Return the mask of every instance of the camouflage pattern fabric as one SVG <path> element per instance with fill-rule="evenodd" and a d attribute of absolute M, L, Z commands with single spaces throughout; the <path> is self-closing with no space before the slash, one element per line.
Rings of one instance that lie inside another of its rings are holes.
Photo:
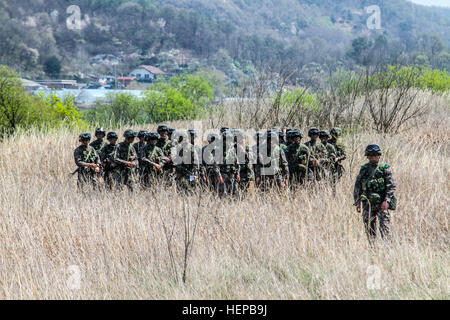
<path fill-rule="evenodd" d="M 136 181 L 136 176 L 135 169 L 138 166 L 138 159 L 137 154 L 135 149 L 132 145 L 125 142 L 122 142 L 117 145 L 114 156 L 114 161 L 117 166 L 113 174 L 118 187 L 121 188 L 121 186 L 126 185 L 131 192 L 135 189 Z M 133 162 L 136 167 L 132 168 L 125 164 L 125 162 Z"/>
<path fill-rule="evenodd" d="M 80 190 L 84 190 L 89 185 L 95 188 L 97 187 L 98 183 L 97 175 L 93 169 L 89 167 L 86 167 L 86 164 L 94 163 L 98 165 L 100 164 L 100 159 L 97 153 L 93 147 L 89 146 L 81 145 L 74 150 L 74 161 L 78 168 L 77 170 L 78 176 L 77 185 Z"/>

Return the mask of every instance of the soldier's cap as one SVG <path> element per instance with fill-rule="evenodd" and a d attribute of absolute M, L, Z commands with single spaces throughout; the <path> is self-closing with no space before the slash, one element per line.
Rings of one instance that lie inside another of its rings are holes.
<path fill-rule="evenodd" d="M 143 130 L 139 131 L 139 132 L 137 136 L 139 138 L 145 138 L 147 136 L 148 132 L 149 131 Z"/>
<path fill-rule="evenodd" d="M 129 129 L 125 131 L 123 135 L 126 138 L 135 138 L 137 135 L 138 134 L 134 131 L 130 129 Z"/>
<path fill-rule="evenodd" d="M 301 138 L 299 139 L 303 138 L 303 133 L 299 130 L 292 130 L 291 132 L 290 130 L 288 137 L 295 138 Z"/>
<path fill-rule="evenodd" d="M 372 145 L 368 145 L 365 150 L 365 156 L 372 155 L 381 155 L 382 153 L 381 149 L 378 145 L 374 144 L 370 144 Z"/>
<path fill-rule="evenodd" d="M 158 136 L 159 137 L 157 133 L 151 132 L 147 134 L 145 138 L 147 140 L 145 141 L 158 140 Z"/>
<path fill-rule="evenodd" d="M 95 134 L 96 136 L 100 134 L 106 135 L 106 132 L 104 128 L 102 126 L 101 128 L 97 128 L 95 131 Z"/>
<path fill-rule="evenodd" d="M 79 139 L 80 142 L 84 142 L 92 140 L 91 139 L 91 134 L 89 133 L 82 133 L 84 134 L 80 134 Z"/>
<path fill-rule="evenodd" d="M 335 138 L 339 137 L 342 133 L 342 130 L 339 128 L 332 128 L 330 131 L 331 136 Z"/>
<path fill-rule="evenodd" d="M 107 135 L 107 139 L 109 140 L 114 139 L 118 139 L 118 136 L 116 132 L 109 132 Z"/>
<path fill-rule="evenodd" d="M 320 138 L 325 137 L 329 137 L 329 138 L 331 137 L 329 133 L 327 132 L 329 131 L 323 130 L 319 132 L 319 136 Z"/>
<path fill-rule="evenodd" d="M 226 131 L 229 131 L 231 129 L 227 127 L 222 127 L 220 130 L 220 132 L 221 134 Z"/>
<path fill-rule="evenodd" d="M 320 132 L 318 128 L 314 127 L 312 129 L 311 127 L 308 131 L 308 136 L 311 137 L 313 135 L 319 135 L 319 131 Z"/>
<path fill-rule="evenodd" d="M 169 128 L 165 125 L 160 125 L 159 127 L 158 125 L 157 132 L 160 133 L 165 131 L 169 133 Z"/>
<path fill-rule="evenodd" d="M 219 136 L 217 134 L 213 133 L 209 134 L 208 133 L 207 140 L 207 141 L 211 143 L 213 141 L 217 140 Z"/>
<path fill-rule="evenodd" d="M 173 134 L 176 130 L 177 129 L 171 128 L 168 129 L 169 134 Z"/>

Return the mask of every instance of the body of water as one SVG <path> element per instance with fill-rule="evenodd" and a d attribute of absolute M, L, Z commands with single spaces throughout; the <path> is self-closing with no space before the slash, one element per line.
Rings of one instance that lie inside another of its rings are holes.
<path fill-rule="evenodd" d="M 62 99 L 67 96 L 71 95 L 75 97 L 75 104 L 80 107 L 84 108 L 88 108 L 93 106 L 97 100 L 101 100 L 106 98 L 108 94 L 112 94 L 127 93 L 134 95 L 138 97 L 143 97 L 143 90 L 118 90 L 96 89 L 61 89 L 59 90 L 37 90 L 32 93 L 38 95 L 40 91 L 45 95 L 54 94 Z"/>

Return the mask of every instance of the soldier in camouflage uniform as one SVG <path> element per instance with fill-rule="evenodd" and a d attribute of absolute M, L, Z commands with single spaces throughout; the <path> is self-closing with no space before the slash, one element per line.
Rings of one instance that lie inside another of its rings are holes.
<path fill-rule="evenodd" d="M 100 155 L 100 159 L 102 164 L 103 170 L 104 175 L 103 175 L 105 183 L 105 187 L 110 190 L 112 190 L 114 185 L 113 172 L 116 166 L 114 159 L 116 145 L 117 139 L 118 141 L 118 136 L 116 132 L 109 132 L 107 135 L 107 139 L 110 143 L 104 147 Z"/>
<path fill-rule="evenodd" d="M 286 157 L 289 165 L 290 183 L 292 188 L 298 185 L 304 184 L 307 179 L 307 176 L 309 172 L 308 167 L 310 155 L 310 151 L 305 144 L 301 143 L 301 139 L 303 138 L 303 133 L 299 130 L 292 130 L 288 132 L 287 137 L 291 142 L 289 144 L 286 151 Z"/>
<path fill-rule="evenodd" d="M 389 239 L 389 228 L 390 220 L 389 209 L 396 210 L 396 201 L 394 193 L 396 188 L 392 172 L 389 165 L 379 162 L 382 153 L 379 145 L 368 145 L 365 151 L 365 154 L 369 161 L 361 167 L 354 186 L 354 204 L 357 208 L 357 211 L 362 213 L 365 229 L 369 242 L 372 244 L 376 237 L 376 229 L 377 217 L 379 222 L 379 230 L 382 238 Z"/>
<path fill-rule="evenodd" d="M 219 182 L 217 190 L 220 196 L 231 195 L 235 193 L 236 187 L 236 182 L 240 182 L 239 170 L 240 172 L 240 166 L 239 166 L 235 148 L 234 147 L 234 136 L 231 130 L 227 130 L 222 133 L 222 140 L 221 138 L 217 152 L 221 158 L 218 166 L 220 171 L 219 176 Z"/>
<path fill-rule="evenodd" d="M 288 164 L 285 153 L 281 149 L 278 144 L 278 133 L 270 131 L 266 133 L 265 139 L 265 143 L 260 146 L 259 160 L 255 168 L 256 185 L 260 186 L 263 191 L 267 190 L 275 185 L 280 188 L 288 184 L 289 171 Z"/>
<path fill-rule="evenodd" d="M 107 144 L 104 140 L 104 139 L 106 135 L 105 129 L 103 127 L 101 128 L 97 128 L 95 132 L 95 137 L 98 138 L 89 145 L 94 148 L 99 155 L 101 154 L 102 150 Z"/>
<path fill-rule="evenodd" d="M 206 169 L 203 165 L 202 156 L 202 149 L 200 146 L 196 145 L 195 140 L 197 138 L 197 134 L 195 130 L 193 129 L 189 129 L 188 132 L 190 138 L 190 142 L 194 147 L 195 153 L 196 151 L 196 156 L 199 160 L 199 184 L 204 187 L 208 186 L 207 185 L 207 178 Z"/>
<path fill-rule="evenodd" d="M 199 172 L 200 168 L 198 156 L 194 146 L 189 142 L 188 133 L 184 131 L 176 132 L 178 138 L 178 142 L 174 148 L 174 153 L 175 155 L 172 159 L 173 163 L 175 167 L 176 181 L 179 188 L 188 191 L 192 190 L 198 187 L 199 179 Z"/>
<path fill-rule="evenodd" d="M 132 192 L 135 188 L 136 182 L 136 177 L 135 168 L 138 167 L 138 158 L 135 149 L 132 145 L 137 133 L 132 130 L 126 130 L 124 133 L 125 140 L 118 144 L 114 156 L 114 161 L 117 165 L 114 171 L 114 179 L 116 182 L 118 187 L 120 188 L 124 185 L 127 185 L 128 189 Z"/>
<path fill-rule="evenodd" d="M 133 144 L 133 148 L 135 149 L 138 159 L 138 163 L 139 163 L 138 167 L 135 169 L 139 180 L 142 186 L 143 182 L 143 177 L 142 168 L 143 168 L 141 160 L 143 147 L 144 148 L 146 145 L 146 137 L 148 133 L 148 131 L 144 130 L 142 130 L 138 132 L 137 136 L 139 140 L 139 141 Z"/>
<path fill-rule="evenodd" d="M 240 169 L 239 174 L 240 180 L 237 184 L 237 189 L 240 191 L 246 192 L 249 188 L 252 183 L 254 183 L 255 177 L 253 166 L 253 155 L 250 151 L 249 146 L 245 144 L 243 135 L 241 131 L 237 129 L 234 129 L 233 132 L 234 137 L 235 151 L 238 158 L 238 164 L 240 165 Z"/>
<path fill-rule="evenodd" d="M 333 174 L 334 180 L 337 180 L 341 178 L 341 177 L 345 171 L 343 166 L 341 162 L 346 159 L 345 147 L 341 144 L 338 141 L 338 139 L 342 133 L 342 130 L 339 128 L 332 128 L 330 132 L 331 137 L 332 138 L 328 140 L 328 143 L 333 145 L 334 146 L 336 150 L 336 154 L 337 158 L 334 164 L 333 169 Z"/>
<path fill-rule="evenodd" d="M 323 166 L 324 172 L 324 176 L 328 177 L 326 178 L 331 178 L 333 174 L 334 170 L 334 164 L 336 163 L 337 159 L 336 150 L 334 146 L 332 144 L 328 143 L 328 141 L 331 137 L 327 130 L 323 130 L 319 132 L 319 137 L 321 141 L 321 144 L 325 146 L 327 153 L 328 162 L 325 162 Z"/>
<path fill-rule="evenodd" d="M 86 186 L 91 185 L 94 189 L 98 186 L 96 174 L 100 173 L 100 160 L 98 155 L 94 148 L 88 145 L 89 141 L 92 139 L 90 133 L 80 134 L 79 138 L 80 146 L 74 150 L 74 159 L 77 166 L 78 179 L 77 184 L 78 188 L 82 191 L 86 191 Z"/>
<path fill-rule="evenodd" d="M 168 138 L 175 146 L 175 143 L 177 142 L 173 141 L 172 137 L 173 133 L 177 130 L 173 128 L 169 128 L 168 131 Z"/>
<path fill-rule="evenodd" d="M 160 178 L 162 173 L 162 169 L 165 164 L 165 157 L 163 151 L 157 146 L 158 138 L 158 133 L 148 133 L 146 137 L 147 145 L 141 150 L 141 162 L 143 167 L 142 171 L 143 177 L 143 187 L 150 187 L 151 182 L 155 182 L 157 178 Z"/>
<path fill-rule="evenodd" d="M 164 160 L 165 164 L 163 167 L 163 176 L 167 183 L 170 183 L 174 179 L 175 173 L 175 168 L 172 163 L 171 152 L 173 146 L 175 145 L 171 137 L 174 129 L 170 129 L 165 125 L 160 125 L 157 129 L 158 135 L 159 133 L 159 138 L 157 142 L 157 147 L 161 149 L 163 153 L 165 158 Z"/>
<path fill-rule="evenodd" d="M 223 183 L 223 180 L 220 174 L 218 163 L 216 159 L 217 146 L 219 141 L 219 136 L 216 134 L 208 134 L 207 138 L 208 144 L 202 148 L 202 162 L 203 166 L 206 170 L 207 184 L 210 190 L 217 190 L 219 183 Z"/>
<path fill-rule="evenodd" d="M 329 162 L 327 155 L 327 150 L 325 146 L 319 142 L 319 133 L 320 131 L 316 128 L 310 128 L 308 132 L 308 136 L 310 137 L 310 141 L 306 142 L 305 144 L 310 151 L 310 159 L 309 168 L 312 172 L 313 181 L 319 181 L 323 178 L 324 174 L 324 168 Z"/>

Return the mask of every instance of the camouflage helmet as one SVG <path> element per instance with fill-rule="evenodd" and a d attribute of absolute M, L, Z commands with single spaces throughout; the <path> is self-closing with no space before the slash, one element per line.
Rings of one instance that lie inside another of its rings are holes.
<path fill-rule="evenodd" d="M 104 136 L 106 135 L 106 132 L 104 128 L 102 126 L 101 128 L 97 128 L 95 131 L 95 136 L 99 135 L 100 134 Z"/>
<path fill-rule="evenodd" d="M 89 142 L 91 139 L 91 134 L 89 133 L 82 133 L 84 134 L 80 134 L 79 138 L 79 142 Z"/>
<path fill-rule="evenodd" d="M 174 133 L 176 130 L 177 129 L 171 128 L 170 129 L 169 127 L 168 132 L 170 135 Z"/>
<path fill-rule="evenodd" d="M 126 138 L 135 138 L 137 135 L 138 134 L 134 131 L 130 129 L 129 129 L 125 131 L 123 135 Z"/>
<path fill-rule="evenodd" d="M 294 139 L 298 138 L 302 139 L 303 137 L 303 132 L 302 134 L 301 130 L 292 130 L 291 132 L 290 130 L 288 137 L 290 137 Z"/>
<path fill-rule="evenodd" d="M 158 134 L 153 132 L 149 132 L 146 136 L 145 139 L 146 141 L 157 140 L 159 136 L 158 135 Z"/>
<path fill-rule="evenodd" d="M 309 129 L 308 132 L 308 136 L 311 137 L 313 135 L 319 135 L 319 129 L 315 127 L 313 127 Z"/>
<path fill-rule="evenodd" d="M 382 153 L 381 148 L 379 146 L 375 144 L 370 144 L 372 145 L 368 145 L 365 150 L 365 156 L 371 155 L 372 154 L 381 155 Z"/>
<path fill-rule="evenodd" d="M 330 133 L 333 138 L 337 138 L 342 134 L 342 130 L 339 128 L 332 128 L 330 131 Z"/>
<path fill-rule="evenodd" d="M 141 130 L 137 135 L 138 138 L 145 138 L 147 136 L 148 132 L 149 131 L 143 130 Z"/>
<path fill-rule="evenodd" d="M 160 133 L 166 131 L 168 134 L 169 132 L 169 128 L 165 125 L 160 125 L 159 127 L 158 125 L 157 132 Z"/>
<path fill-rule="evenodd" d="M 323 130 L 319 132 L 319 138 L 326 137 L 330 138 L 331 137 L 328 131 L 324 130 Z"/>
<path fill-rule="evenodd" d="M 107 140 L 116 139 L 118 139 L 118 136 L 116 132 L 109 132 L 107 135 Z"/>
<path fill-rule="evenodd" d="M 217 140 L 218 139 L 218 135 L 215 133 L 210 133 L 212 134 L 208 134 L 207 139 L 208 142 L 210 143 Z"/>

